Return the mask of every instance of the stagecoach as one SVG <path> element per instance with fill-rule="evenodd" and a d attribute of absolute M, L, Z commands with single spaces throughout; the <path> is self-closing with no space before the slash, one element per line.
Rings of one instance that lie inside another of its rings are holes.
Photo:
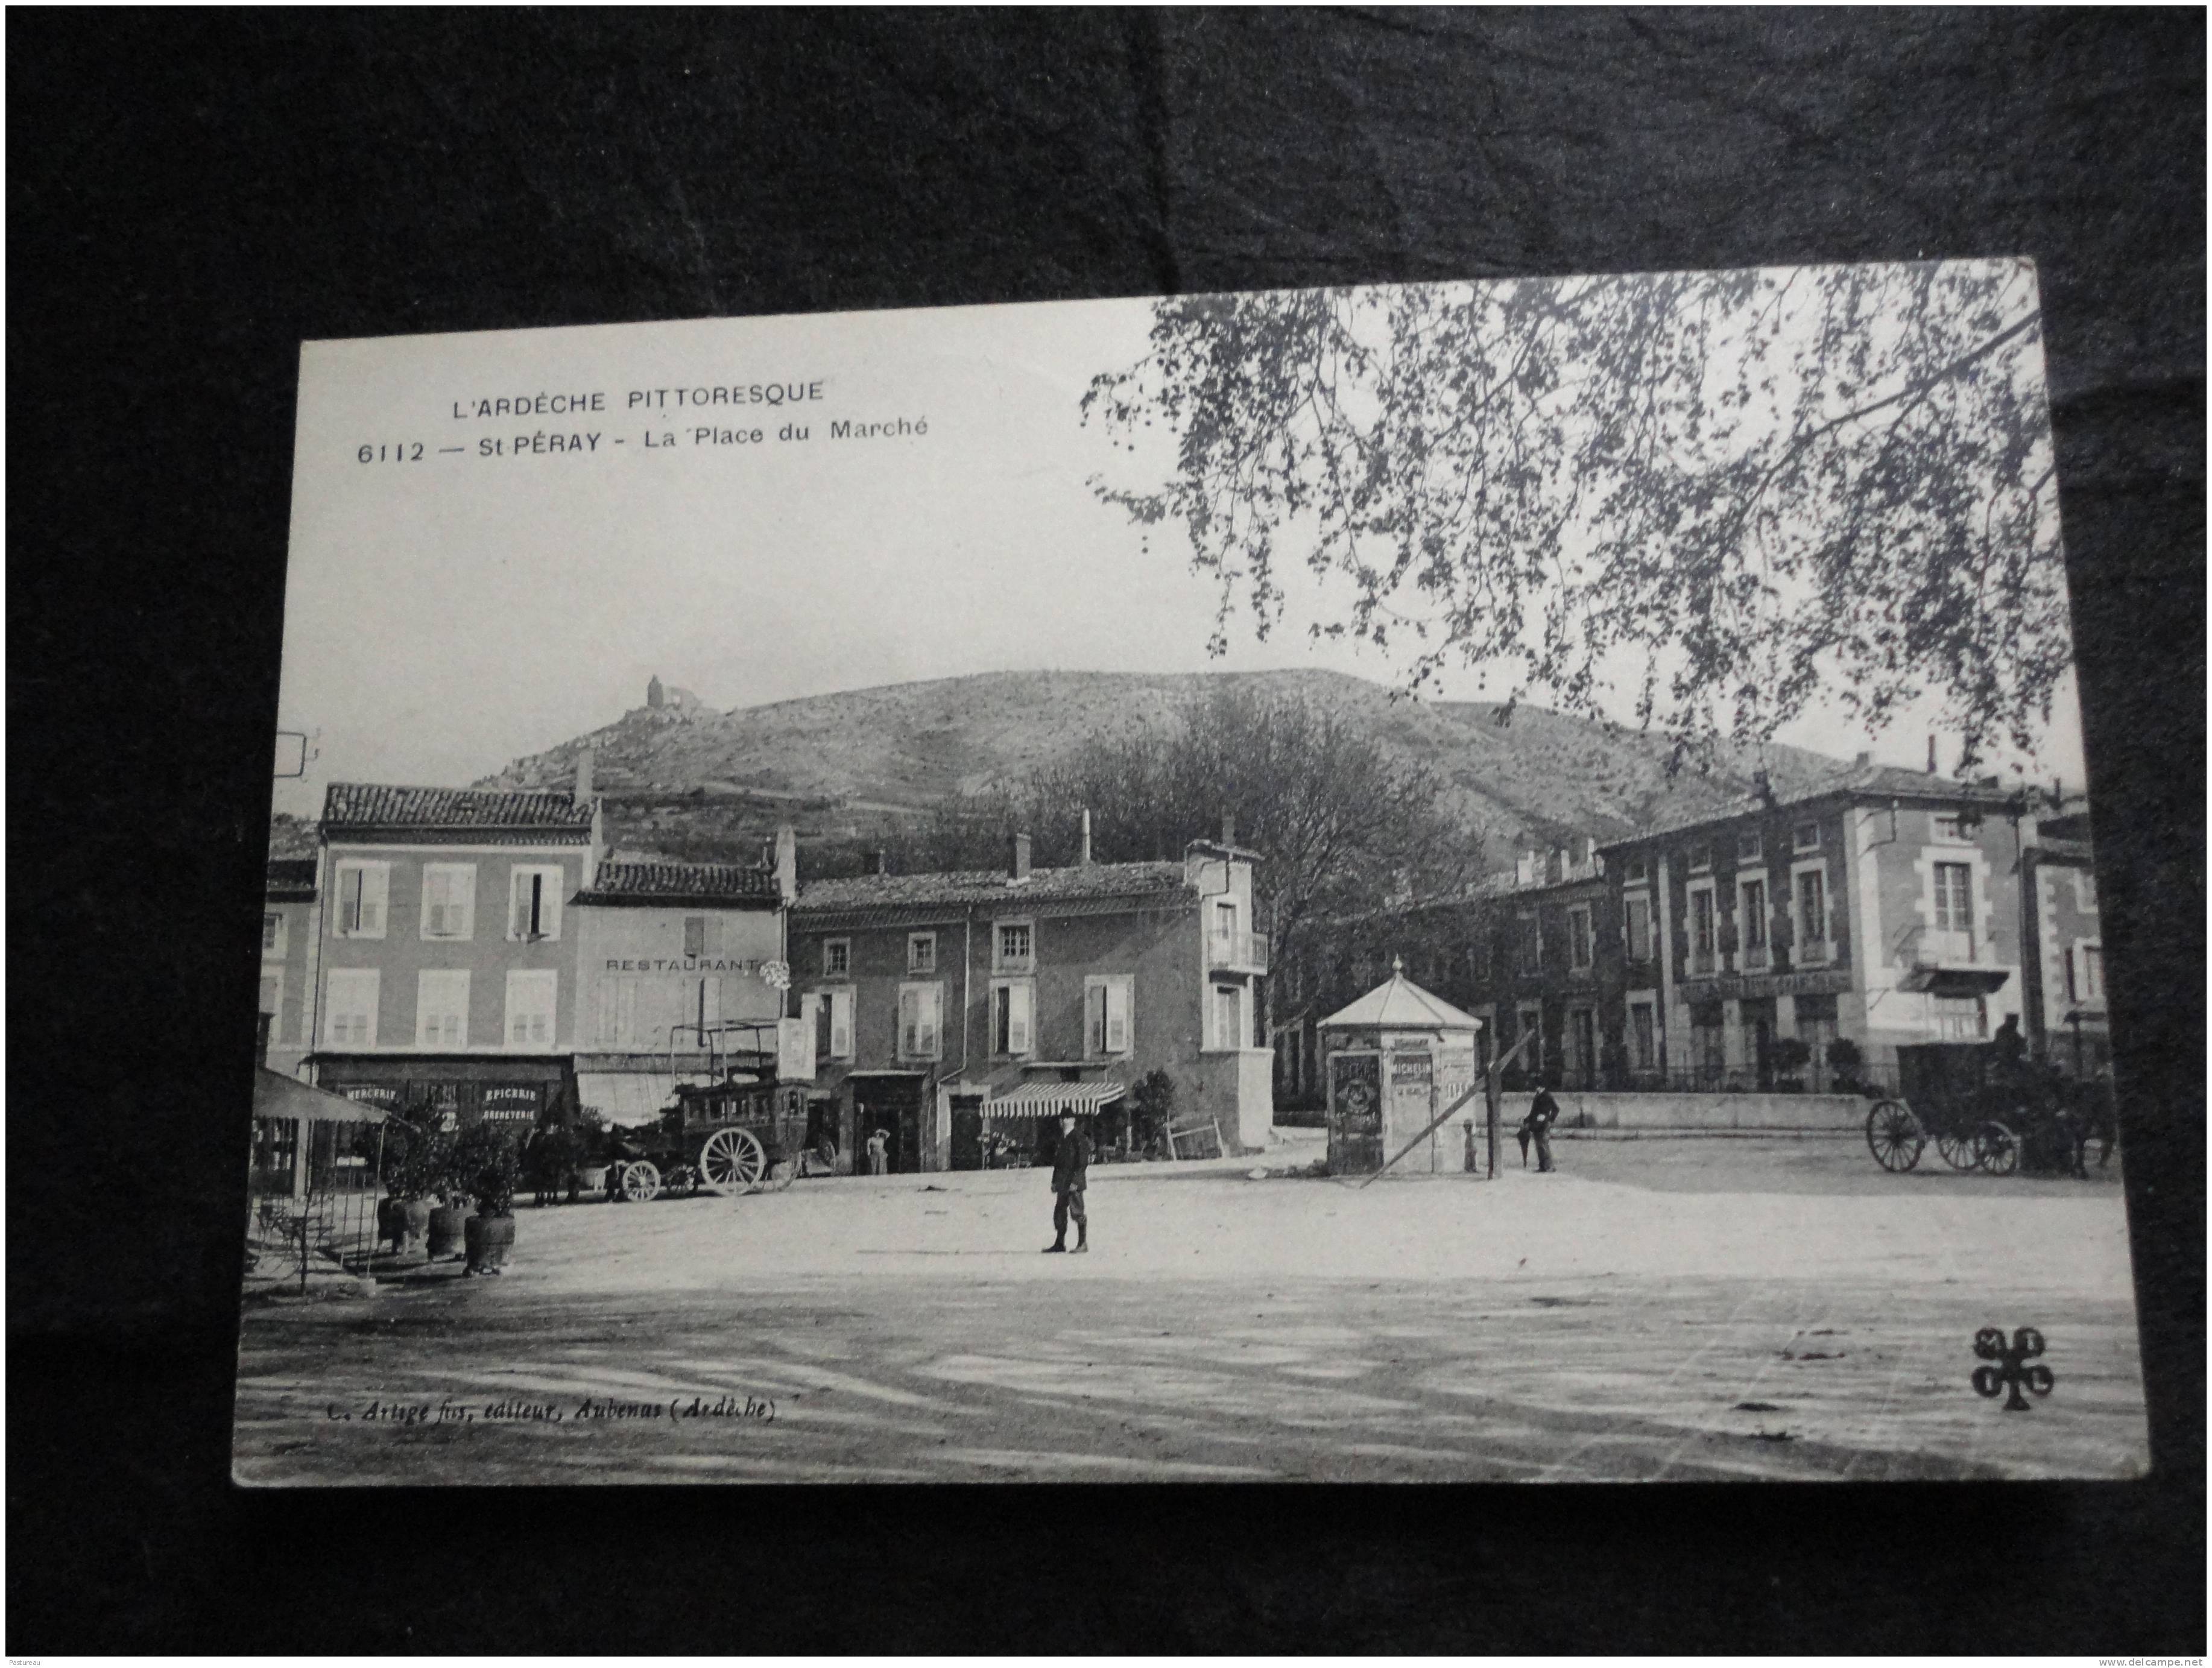
<path fill-rule="evenodd" d="M 1879 1097 L 1868 1115 L 1866 1134 L 1870 1151 L 1883 1168 L 1899 1174 L 1914 1169 L 1929 1144 L 1953 1170 L 2006 1175 L 2022 1168 L 2082 1175 L 2084 1148 L 2090 1138 L 2101 1139 L 2100 1165 L 2110 1160 L 2116 1128 L 2106 1085 L 2069 1079 L 2039 1062 L 2005 1059 L 1993 1043 L 1948 1043 L 1899 1046 L 1898 1091 Z"/>
<path fill-rule="evenodd" d="M 695 1034 L 704 1057 L 697 1082 L 678 1083 L 672 1102 L 653 1125 L 608 1135 L 606 1188 L 609 1198 L 645 1203 L 666 1192 L 684 1196 L 707 1189 L 742 1193 L 789 1187 L 805 1160 L 809 1110 L 806 1085 L 778 1080 L 775 1022 L 734 1022 L 674 1028 L 677 1034 Z M 678 1052 L 672 1036 L 672 1077 Z"/>

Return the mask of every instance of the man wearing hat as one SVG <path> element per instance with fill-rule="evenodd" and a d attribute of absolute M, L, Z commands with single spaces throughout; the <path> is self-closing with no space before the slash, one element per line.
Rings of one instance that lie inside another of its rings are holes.
<path fill-rule="evenodd" d="M 1053 1163 L 1052 1185 L 1055 1197 L 1054 1216 L 1056 1240 L 1044 1250 L 1048 1253 L 1067 1253 L 1065 1238 L 1068 1221 L 1073 1218 L 1079 1238 L 1073 1253 L 1087 1253 L 1087 1223 L 1084 1199 L 1091 1150 L 1087 1137 L 1079 1132 L 1074 1114 L 1063 1113 L 1060 1119 L 1060 1138 Z"/>

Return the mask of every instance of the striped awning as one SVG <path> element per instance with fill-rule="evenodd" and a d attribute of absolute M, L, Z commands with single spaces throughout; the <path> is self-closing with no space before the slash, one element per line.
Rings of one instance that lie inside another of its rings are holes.
<path fill-rule="evenodd" d="M 577 1075 L 579 1104 L 599 1111 L 610 1125 L 635 1126 L 656 1122 L 665 1108 L 672 1103 L 679 1078 L 670 1073 L 612 1072 L 583 1072 Z"/>
<path fill-rule="evenodd" d="M 983 1116 L 997 1118 L 1030 1118 L 1093 1114 L 1125 1095 L 1125 1087 L 1118 1083 L 1030 1083 L 986 1101 L 981 1109 Z"/>

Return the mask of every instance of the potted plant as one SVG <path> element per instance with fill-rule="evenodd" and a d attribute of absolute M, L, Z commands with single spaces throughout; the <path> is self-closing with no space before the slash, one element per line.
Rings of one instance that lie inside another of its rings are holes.
<path fill-rule="evenodd" d="M 476 1211 L 465 1221 L 465 1271 L 470 1274 L 496 1273 L 502 1269 L 515 1237 L 512 1204 L 521 1171 L 513 1139 L 493 1125 L 481 1123 L 464 1132 L 454 1149 L 453 1174 L 465 1196 L 475 1202 Z"/>
<path fill-rule="evenodd" d="M 1164 1155 L 1167 1147 L 1167 1132 L 1171 1126 L 1176 1088 L 1171 1076 L 1164 1069 L 1155 1068 L 1135 1083 L 1131 1095 L 1132 1138 L 1138 1149 L 1148 1156 Z"/>
<path fill-rule="evenodd" d="M 432 1211 L 431 1199 L 439 1189 L 449 1162 L 451 1140 L 438 1129 L 437 1113 L 417 1102 L 384 1121 L 382 1127 L 363 1126 L 363 1156 L 381 1157 L 381 1181 L 386 1194 L 378 1205 L 379 1235 L 395 1249 L 418 1250 L 423 1247 Z"/>
<path fill-rule="evenodd" d="M 1826 1051 L 1826 1062 L 1834 1075 L 1835 1086 L 1839 1093 L 1856 1093 L 1860 1088 L 1857 1074 L 1863 1061 L 1863 1055 L 1858 1045 L 1850 1038 L 1840 1038 L 1829 1042 Z"/>
<path fill-rule="evenodd" d="M 1780 1092 L 1796 1093 L 1803 1090 L 1802 1072 L 1812 1059 L 1811 1047 L 1802 1038 L 1785 1037 L 1776 1040 L 1770 1047 L 1769 1059 L 1775 1074 L 1775 1089 Z"/>

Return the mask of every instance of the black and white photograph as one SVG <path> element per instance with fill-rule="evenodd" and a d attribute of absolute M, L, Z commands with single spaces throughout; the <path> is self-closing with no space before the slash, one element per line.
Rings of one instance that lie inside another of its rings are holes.
<path fill-rule="evenodd" d="M 1571 278 L 325 342 L 303 348 L 263 965 L 234 1466 L 245 1484 L 1162 1480 L 1612 1482 L 2131 1477 L 2148 1455 L 2035 269 L 2002 260 Z"/>
<path fill-rule="evenodd" d="M 11 1661 L 92 1654 L 1954 1654 L 2200 1661 L 2203 1646 L 2204 24 L 2201 11 L 2000 8 L 33 10 L 9 14 L 9 1627 Z"/>

